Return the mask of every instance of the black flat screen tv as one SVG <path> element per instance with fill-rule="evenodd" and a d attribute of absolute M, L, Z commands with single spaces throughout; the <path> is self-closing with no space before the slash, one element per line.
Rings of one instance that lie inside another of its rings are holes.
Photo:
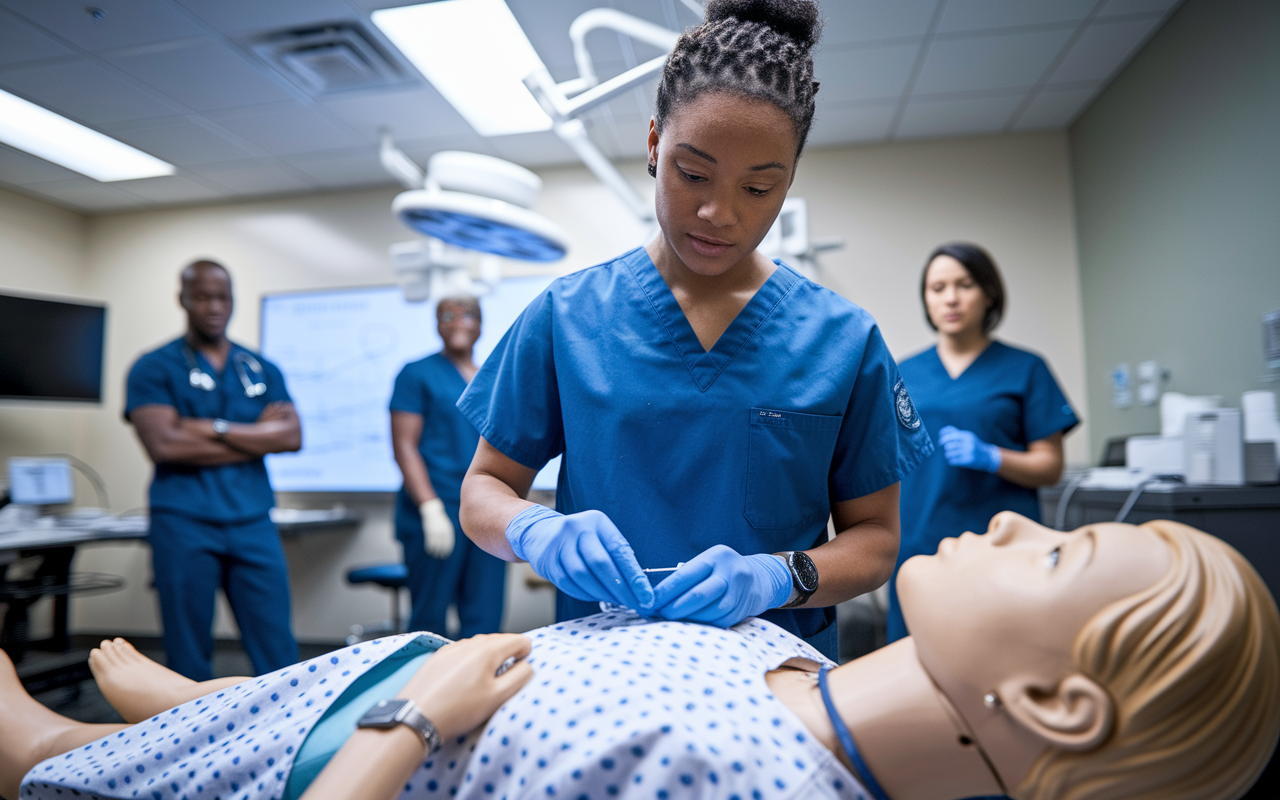
<path fill-rule="evenodd" d="M 102 305 L 34 298 L 0 293 L 0 399 L 101 402 L 106 307 Z"/>

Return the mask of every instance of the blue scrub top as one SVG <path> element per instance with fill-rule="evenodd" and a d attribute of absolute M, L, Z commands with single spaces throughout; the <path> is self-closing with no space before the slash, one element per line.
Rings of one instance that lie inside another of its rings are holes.
<path fill-rule="evenodd" d="M 447 507 L 456 510 L 460 502 L 461 484 L 479 443 L 479 434 L 471 423 L 457 410 L 456 403 L 468 384 L 453 364 L 440 352 L 405 365 L 397 376 L 389 405 L 391 411 L 409 412 L 423 416 L 423 427 L 418 449 L 425 463 L 433 489 Z M 417 514 L 417 507 L 402 486 L 399 495 L 401 509 Z"/>
<path fill-rule="evenodd" d="M 971 432 L 984 441 L 1009 450 L 1026 451 L 1027 444 L 1073 428 L 1080 422 L 1044 360 L 1037 355 L 996 341 L 991 343 L 959 377 L 951 379 L 933 347 L 905 360 L 898 365 L 925 424 L 935 432 L 948 425 Z M 943 538 L 957 536 L 966 531 L 984 533 L 992 516 L 1007 509 L 1040 521 L 1037 492 L 983 471 L 951 466 L 940 449 L 901 482 L 901 513 L 902 539 L 897 566 L 916 554 L 932 555 Z M 889 641 L 907 635 L 896 600 L 896 587 L 891 580 Z"/>
<path fill-rule="evenodd" d="M 268 404 L 277 401 L 292 402 L 279 369 L 261 356 L 232 342 L 224 369 L 219 373 L 194 347 L 192 352 L 200 369 L 214 378 L 216 385 L 212 392 L 189 385 L 190 368 L 184 353 L 184 337 L 179 338 L 139 358 L 127 375 L 125 419 L 139 406 L 166 405 L 176 408 L 179 416 L 193 418 L 220 418 L 239 423 L 254 423 Z M 274 504 L 274 497 L 262 457 L 239 463 L 213 466 L 194 466 L 157 463 L 150 489 L 150 506 L 210 522 L 246 521 L 266 514 Z M 261 376 L 245 365 L 246 374 L 251 382 L 265 382 L 267 392 L 257 397 L 248 397 L 235 363 L 238 353 L 246 353 L 256 359 L 263 371 Z"/>
<path fill-rule="evenodd" d="M 718 543 L 746 554 L 808 549 L 825 540 L 831 504 L 873 493 L 899 481 L 934 449 L 902 386 L 896 366 L 870 314 L 780 263 L 708 353 L 703 349 L 674 296 L 642 247 L 616 259 L 559 279 L 529 305 L 484 364 L 457 405 L 487 441 L 510 458 L 534 470 L 562 452 L 556 508 L 566 514 L 594 508 L 605 513 L 629 541 L 642 568 L 673 567 Z M 830 621 L 820 608 L 766 612 L 765 617 L 802 636 L 812 636 Z M 560 595 L 557 614 L 562 618 L 594 612 L 597 606 Z"/>

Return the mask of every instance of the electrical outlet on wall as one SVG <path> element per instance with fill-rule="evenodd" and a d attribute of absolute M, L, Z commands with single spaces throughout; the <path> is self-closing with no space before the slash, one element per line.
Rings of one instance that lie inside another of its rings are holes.
<path fill-rule="evenodd" d="M 1138 394 L 1139 402 L 1144 406 L 1154 406 L 1158 400 L 1162 383 L 1169 379 L 1169 370 L 1162 368 L 1154 359 L 1139 363 L 1137 368 L 1138 378 Z"/>
<path fill-rule="evenodd" d="M 1112 392 L 1112 405 L 1118 409 L 1125 409 L 1132 406 L 1133 398 L 1130 367 L 1127 363 L 1120 363 L 1114 367 L 1111 374 Z"/>

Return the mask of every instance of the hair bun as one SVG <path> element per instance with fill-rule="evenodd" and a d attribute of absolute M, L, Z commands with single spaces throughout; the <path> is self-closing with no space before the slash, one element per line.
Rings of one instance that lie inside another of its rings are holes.
<path fill-rule="evenodd" d="M 731 17 L 744 22 L 759 22 L 790 38 L 805 47 L 811 47 L 817 42 L 821 25 L 818 6 L 813 0 L 708 0 L 705 9 L 705 22 L 712 23 Z"/>

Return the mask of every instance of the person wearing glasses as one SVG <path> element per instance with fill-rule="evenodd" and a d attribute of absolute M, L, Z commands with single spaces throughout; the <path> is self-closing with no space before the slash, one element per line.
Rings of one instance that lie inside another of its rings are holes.
<path fill-rule="evenodd" d="M 505 565 L 460 534 L 459 511 L 461 484 L 479 442 L 479 433 L 455 407 L 458 399 L 478 369 L 473 359 L 473 348 L 481 333 L 481 308 L 474 296 L 441 298 L 437 306 L 438 331 L 443 344 L 442 351 L 405 365 L 396 379 L 390 405 L 393 452 L 404 478 L 395 511 L 396 537 L 402 545 L 412 603 L 409 630 L 445 631 L 447 606 L 455 603 L 461 626 L 461 638 L 500 630 L 505 586 Z"/>
<path fill-rule="evenodd" d="M 291 630 L 289 578 L 278 532 L 268 513 L 275 501 L 264 462 L 265 454 L 298 451 L 302 445 L 300 422 L 278 367 L 226 337 L 226 328 L 234 307 L 231 277 L 222 264 L 200 259 L 182 269 L 179 301 L 187 316 L 186 334 L 139 358 L 128 373 L 125 415 L 155 467 L 149 494 L 152 564 L 163 626 L 163 641 L 169 668 L 196 681 L 212 678 L 213 623 L 216 590 L 222 587 L 236 618 L 245 651 L 260 675 L 297 660 L 297 647 Z"/>

